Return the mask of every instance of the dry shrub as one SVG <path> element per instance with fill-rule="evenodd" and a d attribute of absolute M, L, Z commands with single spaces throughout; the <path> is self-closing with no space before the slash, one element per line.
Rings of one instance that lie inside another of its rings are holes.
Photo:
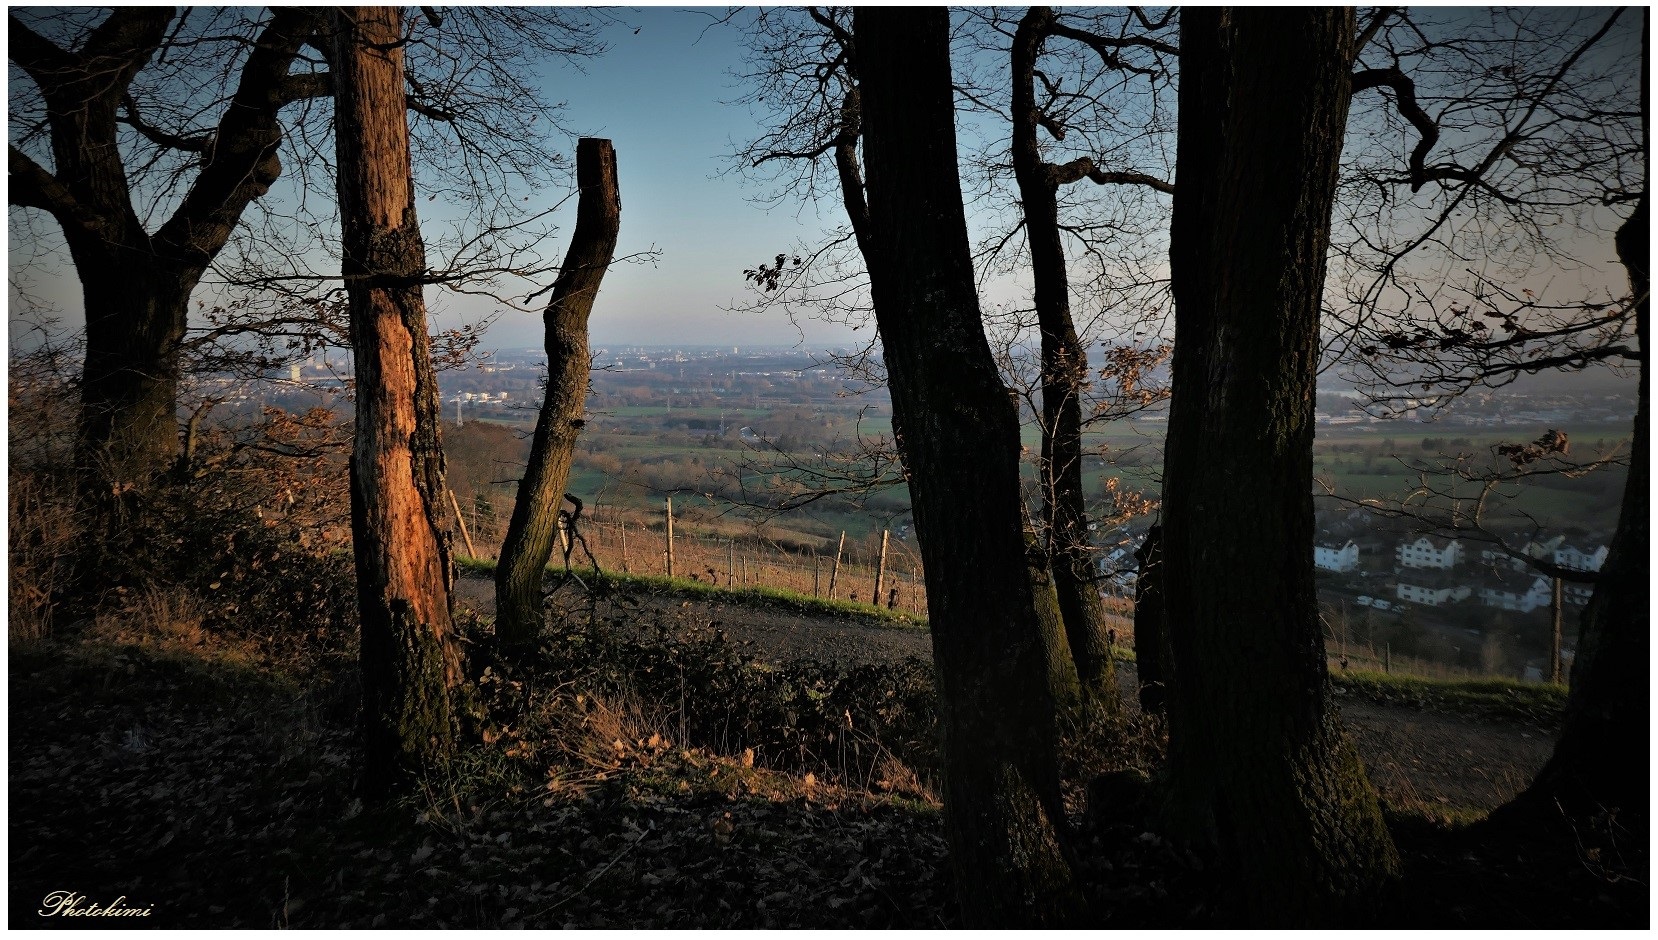
<path fill-rule="evenodd" d="M 67 497 L 43 485 L 36 476 L 12 472 L 10 482 L 8 517 L 9 581 L 8 634 L 11 642 L 32 642 L 46 638 L 53 633 L 56 596 L 68 585 L 71 556 L 75 548 L 77 528 L 71 503 Z"/>
<path fill-rule="evenodd" d="M 120 591 L 121 602 L 100 612 L 94 618 L 88 632 L 90 638 L 118 644 L 145 646 L 171 650 L 190 649 L 204 645 L 209 637 L 204 628 L 204 606 L 200 598 L 188 590 L 157 587 L 151 587 L 136 591 Z"/>
<path fill-rule="evenodd" d="M 1061 774 L 1069 796 L 1079 800 L 1084 787 L 1102 775 L 1127 771 L 1151 777 L 1162 764 L 1167 746 L 1166 724 L 1160 715 L 1146 713 L 1121 701 L 1087 702 L 1062 717 L 1060 740 Z"/>
<path fill-rule="evenodd" d="M 910 767 L 896 757 L 888 753 L 874 764 L 872 779 L 865 788 L 912 798 L 930 804 L 942 804 L 934 788 Z"/>
<path fill-rule="evenodd" d="M 542 708 L 532 721 L 547 733 L 545 739 L 554 748 L 559 762 L 601 772 L 615 770 L 629 763 L 649 763 L 653 756 L 673 746 L 661 708 L 651 709 L 634 693 L 617 692 L 612 694 L 573 695 L 557 703 L 560 707 Z"/>
<path fill-rule="evenodd" d="M 93 512 L 76 509 L 74 443 L 76 390 L 70 356 L 46 345 L 38 352 L 12 358 L 9 388 L 9 636 L 14 643 L 49 637 L 64 621 L 142 623 L 159 628 L 193 624 L 311 656 L 320 648 L 337 655 L 355 631 L 348 535 L 348 426 L 323 408 L 293 415 L 274 408 L 212 424 L 197 422 L 193 465 L 188 473 L 124 488 L 111 517 L 90 528 Z"/>
<path fill-rule="evenodd" d="M 535 661 L 520 672 L 505 674 L 485 665 L 487 643 L 474 650 L 474 668 L 485 670 L 475 681 L 492 725 L 484 732 L 506 738 L 505 746 L 531 761 L 563 761 L 595 773 L 619 762 L 646 760 L 657 750 L 677 747 L 754 762 L 755 768 L 826 775 L 853 784 L 871 783 L 881 775 L 898 784 L 936 772 L 936 711 L 930 666 L 920 661 L 850 667 L 804 660 L 777 667 L 752 660 L 718 637 L 681 642 L 664 634 L 650 641 L 632 638 L 633 631 L 570 619 L 553 623 Z M 529 678 L 557 684 L 532 689 Z M 914 769 L 906 775 L 891 769 L 900 764 Z"/>
<path fill-rule="evenodd" d="M 530 774 L 510 788 L 515 791 L 544 772 L 546 778 L 532 785 L 549 791 L 580 790 L 625 768 L 649 767 L 679 747 L 669 731 L 666 709 L 650 706 L 633 691 L 623 688 L 596 689 L 567 681 L 549 688 L 534 688 L 486 665 L 473 681 L 485 715 L 480 728 L 485 748 L 473 750 L 479 755 L 492 754 L 517 768 L 515 774 Z M 502 766 L 490 766 L 489 773 L 500 777 L 511 776 Z M 458 790 L 477 789 L 464 781 L 458 783 Z"/>
<path fill-rule="evenodd" d="M 30 354 L 11 357 L 8 381 L 8 519 L 9 581 L 8 632 L 11 642 L 33 642 L 51 635 L 55 627 L 55 603 L 68 585 L 78 529 L 69 482 L 77 392 L 73 378 L 73 351 L 46 341 Z"/>

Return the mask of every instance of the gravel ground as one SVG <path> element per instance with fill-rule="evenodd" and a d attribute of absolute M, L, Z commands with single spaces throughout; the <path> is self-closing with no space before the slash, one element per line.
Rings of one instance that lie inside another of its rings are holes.
<path fill-rule="evenodd" d="M 1379 789 L 1394 802 L 1491 809 L 1518 793 L 1543 765 L 1552 751 L 1553 733 L 1550 729 L 1348 698 L 1340 703 L 1341 712 Z M 808 615 L 777 608 L 639 593 L 600 599 L 599 616 L 630 614 L 626 619 L 643 629 L 666 628 L 672 635 L 689 636 L 717 630 L 747 655 L 774 662 L 806 658 L 855 664 L 931 657 L 931 636 L 919 628 L 887 625 L 849 616 Z M 482 611 L 493 609 L 492 583 L 485 579 L 465 576 L 456 584 L 460 604 Z M 573 585 L 555 594 L 555 609 L 567 615 L 584 615 L 593 602 Z M 1132 688 L 1132 667 L 1124 671 L 1125 684 Z"/>

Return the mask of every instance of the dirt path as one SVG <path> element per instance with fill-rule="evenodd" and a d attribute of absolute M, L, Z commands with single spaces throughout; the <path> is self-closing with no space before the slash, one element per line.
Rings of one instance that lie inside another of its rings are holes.
<path fill-rule="evenodd" d="M 1521 790 L 1552 753 L 1553 730 L 1519 724 L 1375 703 L 1343 696 L 1339 708 L 1377 786 L 1394 803 L 1481 809 L 1495 808 Z M 931 659 L 931 637 L 922 629 L 876 624 L 858 618 L 809 615 L 776 608 L 639 593 L 598 600 L 597 616 L 628 623 L 642 631 L 663 631 L 678 637 L 699 637 L 718 632 L 745 654 L 770 662 L 809 659 L 855 664 L 898 661 L 910 656 Z M 458 603 L 482 612 L 493 609 L 492 584 L 483 578 L 464 577 L 457 584 Z M 555 595 L 555 608 L 568 615 L 586 615 L 591 601 L 573 586 Z M 1131 688 L 1131 666 L 1123 676 Z"/>

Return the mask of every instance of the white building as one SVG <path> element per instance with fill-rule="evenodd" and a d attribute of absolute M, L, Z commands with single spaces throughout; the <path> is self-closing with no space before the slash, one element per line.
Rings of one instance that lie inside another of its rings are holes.
<path fill-rule="evenodd" d="M 1527 569 L 1528 565 L 1524 558 L 1513 556 L 1501 549 L 1482 549 L 1479 554 L 1481 566 L 1499 570 L 1522 571 Z"/>
<path fill-rule="evenodd" d="M 1604 563 L 1609 550 L 1607 546 L 1603 545 L 1587 552 L 1566 544 L 1560 544 L 1553 552 L 1553 562 L 1561 567 L 1582 571 L 1599 571 Z"/>
<path fill-rule="evenodd" d="M 1472 589 L 1464 584 L 1423 585 L 1401 582 L 1397 585 L 1396 594 L 1399 601 L 1434 607 L 1466 599 L 1472 595 Z"/>
<path fill-rule="evenodd" d="M 1339 546 L 1318 544 L 1314 545 L 1314 563 L 1316 568 L 1337 573 L 1348 573 L 1354 571 L 1358 565 L 1359 547 L 1349 539 L 1344 545 Z"/>
<path fill-rule="evenodd" d="M 1499 575 L 1482 584 L 1479 590 L 1479 599 L 1484 606 L 1528 613 L 1551 603 L 1552 595 L 1550 579 L 1539 575 L 1532 577 L 1529 581 L 1522 577 L 1504 576 Z"/>
<path fill-rule="evenodd" d="M 1537 559 L 1549 559 L 1564 542 L 1564 536 L 1555 536 L 1544 540 L 1530 540 L 1521 551 L 1527 556 Z"/>
<path fill-rule="evenodd" d="M 1442 545 L 1423 535 L 1413 542 L 1401 543 L 1396 547 L 1396 562 L 1400 567 L 1409 568 L 1449 570 L 1459 564 L 1464 559 L 1464 550 L 1459 540 L 1451 539 Z"/>
<path fill-rule="evenodd" d="M 1568 604 L 1581 607 L 1586 606 L 1593 595 L 1595 585 L 1563 580 L 1563 601 Z"/>

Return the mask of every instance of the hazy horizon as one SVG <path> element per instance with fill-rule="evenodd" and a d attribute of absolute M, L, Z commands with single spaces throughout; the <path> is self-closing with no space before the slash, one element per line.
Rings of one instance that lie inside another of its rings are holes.
<path fill-rule="evenodd" d="M 845 217 L 832 191 L 820 204 L 764 200 L 774 187 L 739 174 L 732 155 L 760 131 L 757 117 L 739 103 L 747 88 L 735 75 L 746 55 L 742 29 L 719 21 L 725 10 L 648 8 L 624 13 L 602 33 L 610 48 L 597 58 L 547 67 L 543 81 L 564 106 L 560 150 L 573 154 L 577 134 L 612 139 L 617 151 L 622 207 L 618 262 L 607 275 L 590 322 L 592 342 L 599 345 L 773 345 L 813 350 L 865 344 L 872 331 L 813 319 L 792 320 L 776 307 L 760 313 L 739 309 L 762 298 L 743 277 L 744 270 L 820 237 Z M 14 208 L 8 242 L 12 344 L 17 344 L 33 296 L 66 327 L 79 329 L 81 293 L 55 222 Z M 540 346 L 543 329 L 539 310 L 517 311 L 490 299 L 432 288 L 427 294 L 434 331 L 492 318 L 483 347 L 526 348 Z M 1609 277 L 1606 291 L 1621 290 L 1623 281 L 1609 240 L 1584 247 L 1585 263 L 1574 271 L 1541 272 L 1557 290 L 1583 292 L 1572 282 Z M 541 245 L 549 260 L 561 259 L 576 211 L 566 183 L 526 198 L 525 213 L 550 209 L 558 231 Z M 984 274 L 980 301 L 986 313 L 1028 303 L 1026 274 Z M 449 216 L 441 196 L 419 201 L 423 229 L 434 252 Z M 964 108 L 959 119 L 963 147 L 1003 129 Z M 980 235 L 997 221 L 995 200 L 969 200 L 969 222 Z M 1079 329 L 1085 331 L 1099 301 L 1078 302 Z M 292 200 L 290 172 L 268 200 Z M 202 286 L 193 301 L 217 303 L 215 287 Z M 318 258 L 312 269 L 327 271 L 338 263 Z M 530 292 L 513 290 L 519 301 Z"/>

